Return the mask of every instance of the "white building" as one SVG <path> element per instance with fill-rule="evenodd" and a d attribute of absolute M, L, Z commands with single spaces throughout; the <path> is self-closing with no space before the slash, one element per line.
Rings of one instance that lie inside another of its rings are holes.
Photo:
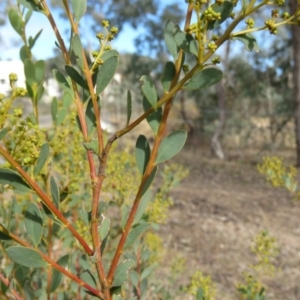
<path fill-rule="evenodd" d="M 24 66 L 22 61 L 0 61 L 0 92 L 6 95 L 11 92 L 11 88 L 9 79 L 9 75 L 14 72 L 18 77 L 18 81 L 16 82 L 16 86 L 26 88 L 26 83 L 25 85 L 26 80 L 24 72 Z M 61 95 L 60 89 L 58 84 L 55 79 L 50 79 L 44 83 L 45 92 L 42 98 L 42 101 L 47 102 L 51 102 L 53 97 L 60 97 Z"/>
<path fill-rule="evenodd" d="M 22 61 L 0 61 L 0 93 L 7 94 L 11 93 L 11 89 L 9 77 L 10 74 L 13 73 L 17 74 L 18 78 L 18 80 L 16 84 L 17 86 L 25 88 L 26 87 L 25 83 L 25 79 L 24 68 Z"/>

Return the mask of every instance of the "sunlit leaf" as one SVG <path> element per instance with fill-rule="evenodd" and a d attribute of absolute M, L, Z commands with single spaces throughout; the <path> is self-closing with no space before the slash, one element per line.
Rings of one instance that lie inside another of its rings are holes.
<path fill-rule="evenodd" d="M 17 0 L 18 2 L 19 3 L 30 10 L 35 10 L 33 11 L 39 12 L 45 14 L 38 5 L 33 2 L 35 1 L 21 0 Z"/>
<path fill-rule="evenodd" d="M 102 214 L 102 221 L 99 229 L 98 230 L 100 234 L 101 239 L 102 241 L 108 236 L 110 229 L 111 223 L 110 219 L 106 217 Z"/>
<path fill-rule="evenodd" d="M 148 116 L 147 117 L 146 119 L 154 134 L 157 135 L 160 124 L 162 117 L 162 108 L 160 107 L 158 108 Z M 143 97 L 143 108 L 145 112 L 151 108 L 152 107 L 145 97 Z"/>
<path fill-rule="evenodd" d="M 182 130 L 177 131 L 173 132 L 163 139 L 159 147 L 157 156 L 156 161 L 157 164 L 166 161 L 170 159 L 180 152 L 180 151 L 183 147 L 186 141 L 187 137 L 187 132 Z"/>
<path fill-rule="evenodd" d="M 8 13 L 8 15 L 10 23 L 16 32 L 20 35 L 22 35 L 23 30 L 22 27 L 22 19 L 18 12 L 16 10 L 12 9 L 10 9 Z"/>
<path fill-rule="evenodd" d="M 30 203 L 27 208 L 25 214 L 25 225 L 28 235 L 32 241 L 34 246 L 36 247 L 39 245 L 43 232 L 43 221 L 41 213 L 39 209 L 36 204 L 32 203 Z"/>
<path fill-rule="evenodd" d="M 95 154 L 98 154 L 99 150 L 99 145 L 98 140 L 94 139 L 93 140 L 89 142 L 83 143 L 84 147 L 88 150 L 92 150 Z"/>
<path fill-rule="evenodd" d="M 72 48 L 74 53 L 77 58 L 78 65 L 79 65 L 82 70 L 84 68 L 83 57 L 83 49 L 81 41 L 79 36 L 77 35 L 79 34 L 74 34 L 73 38 L 72 39 Z"/>
<path fill-rule="evenodd" d="M 136 213 L 135 216 L 134 220 L 133 225 L 137 224 L 142 217 L 144 213 L 146 210 L 148 204 L 152 198 L 153 195 L 152 195 L 151 191 L 148 190 L 143 196 L 140 202 Z"/>
<path fill-rule="evenodd" d="M 97 286 L 95 278 L 92 273 L 88 270 L 84 270 L 80 275 L 80 277 L 84 282 L 88 283 L 91 287 L 96 288 L 97 288 Z"/>
<path fill-rule="evenodd" d="M 174 36 L 175 41 L 178 47 L 184 51 L 195 55 L 198 56 L 198 47 L 197 43 L 192 35 L 185 33 L 177 26 L 176 29 Z"/>
<path fill-rule="evenodd" d="M 176 31 L 176 27 L 173 23 L 168 20 L 165 26 L 164 31 L 164 37 L 167 48 L 170 53 L 174 59 L 175 60 L 177 59 L 178 53 L 178 47 L 174 39 L 174 35 Z"/>
<path fill-rule="evenodd" d="M 87 4 L 87 0 L 71 0 L 71 3 L 75 18 L 77 24 L 80 20 L 82 18 L 86 11 Z"/>
<path fill-rule="evenodd" d="M 97 82 L 96 89 L 96 93 L 99 94 L 103 92 L 103 91 L 112 79 L 113 78 L 118 65 L 118 58 L 117 56 L 113 56 L 104 61 L 103 65 L 102 65 L 98 67 L 97 77 L 96 84 Z"/>
<path fill-rule="evenodd" d="M 127 248 L 133 245 L 133 244 L 139 237 L 139 236 L 147 230 L 151 224 L 149 223 L 142 223 L 132 228 L 129 233 L 125 243 L 124 247 Z"/>
<path fill-rule="evenodd" d="M 214 68 L 209 68 L 198 71 L 194 74 L 190 80 L 184 87 L 184 89 L 189 90 L 197 90 L 205 88 L 215 84 L 221 80 L 223 76 L 223 74 L 221 70 Z"/>
<path fill-rule="evenodd" d="M 28 44 L 30 49 L 32 49 L 34 46 L 37 40 L 41 34 L 43 30 L 42 28 L 35 36 L 34 38 L 30 37 L 29 38 Z"/>
<path fill-rule="evenodd" d="M 49 154 L 49 145 L 48 143 L 44 143 L 41 148 L 40 151 L 39 156 L 37 160 L 36 165 L 34 169 L 34 174 L 35 176 L 39 174 L 46 162 L 48 158 Z"/>
<path fill-rule="evenodd" d="M 156 105 L 158 97 L 155 86 L 150 77 L 143 75 L 140 80 L 142 83 L 143 81 L 142 88 L 142 92 L 144 96 L 150 104 L 150 105 L 154 107 Z"/>
<path fill-rule="evenodd" d="M 56 122 L 57 116 L 58 102 L 56 97 L 53 97 L 51 105 L 51 114 L 53 122 Z"/>
<path fill-rule="evenodd" d="M 57 184 L 53 176 L 51 176 L 50 181 L 50 188 L 53 202 L 57 209 L 58 208 L 59 210 L 60 198 L 59 193 L 59 189 Z"/>
<path fill-rule="evenodd" d="M 145 194 L 151 185 L 156 175 L 158 167 L 157 169 L 157 166 L 155 166 L 152 171 L 148 178 L 147 179 L 143 187 L 142 193 L 142 197 Z"/>
<path fill-rule="evenodd" d="M 25 266 L 31 268 L 47 267 L 48 266 L 47 262 L 43 260 L 39 253 L 32 249 L 27 248 L 22 246 L 13 246 L 6 249 L 6 252 L 9 258 L 15 262 L 23 266 Z"/>
<path fill-rule="evenodd" d="M 240 34 L 242 35 L 235 36 L 230 39 L 234 40 L 238 40 L 245 44 L 244 45 L 246 50 L 251 52 L 252 51 L 259 52 L 259 47 L 257 42 L 253 35 L 250 33 L 246 33 L 244 34 Z"/>
<path fill-rule="evenodd" d="M 125 260 L 118 265 L 114 276 L 114 280 L 112 286 L 113 287 L 117 287 L 122 285 L 127 279 L 130 268 L 132 268 L 134 265 L 135 264 L 133 260 L 128 259 L 126 260 Z"/>
<path fill-rule="evenodd" d="M 60 126 L 62 124 L 66 117 L 68 113 L 68 110 L 66 108 L 62 108 L 57 114 L 56 123 L 57 126 Z"/>

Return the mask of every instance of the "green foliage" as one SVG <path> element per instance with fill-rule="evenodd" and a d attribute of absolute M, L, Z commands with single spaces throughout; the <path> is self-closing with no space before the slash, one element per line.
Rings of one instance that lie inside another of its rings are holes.
<path fill-rule="evenodd" d="M 120 30 L 102 18 L 100 31 L 96 34 L 98 49 L 92 52 L 92 62 L 83 48 L 80 22 L 94 1 L 75 0 L 62 2 L 69 21 L 71 35 L 69 51 L 46 1 L 30 0 L 19 0 L 16 9 L 9 11 L 8 17 L 11 24 L 22 40 L 20 54 L 26 78 L 26 89 L 17 86 L 18 76 L 12 72 L 9 77 L 11 91 L 9 95 L 0 94 L 0 154 L 5 160 L 0 169 L 1 199 L 1 221 L 0 234 L 2 251 L 0 256 L 4 271 L 5 286 L 1 286 L 1 293 L 9 298 L 13 294 L 28 299 L 50 299 L 51 294 L 58 299 L 89 299 L 93 297 L 104 300 L 119 299 L 145 299 L 152 287 L 151 278 L 155 278 L 156 268 L 165 255 L 164 243 L 156 230 L 167 221 L 169 209 L 173 202 L 169 191 L 188 174 L 180 165 L 162 164 L 181 152 L 187 138 L 187 132 L 178 129 L 165 136 L 167 122 L 178 91 L 205 89 L 221 81 L 223 72 L 212 66 L 218 62 L 212 55 L 224 42 L 234 38 L 243 41 L 249 50 L 258 50 L 257 45 L 250 32 L 266 29 L 275 34 L 279 25 L 294 24 L 299 12 L 277 24 L 275 20 L 266 20 L 264 28 L 254 28 L 254 22 L 247 20 L 247 30 L 233 32 L 241 21 L 258 10 L 265 4 L 243 3 L 241 14 L 233 20 L 218 39 L 209 32 L 216 29 L 233 17 L 233 2 L 221 1 L 211 4 L 206 1 L 189 1 L 184 30 L 168 20 L 161 34 L 174 61 L 166 63 L 160 82 L 146 75 L 141 76 L 142 85 L 136 98 L 142 99 L 143 111 L 136 119 L 131 120 L 133 98 L 128 91 L 126 125 L 109 137 L 102 128 L 103 109 L 107 104 L 105 90 L 112 80 L 118 67 L 119 55 L 110 44 Z M 27 38 L 26 25 L 32 15 L 32 10 L 44 14 L 50 23 L 55 34 L 58 48 L 64 58 L 64 65 L 51 71 L 62 90 L 61 96 L 53 99 L 51 106 L 52 126 L 47 129 L 41 128 L 39 106 L 44 94 L 46 63 L 42 60 L 36 61 L 31 52 L 42 31 Z M 181 290 L 199 299 L 208 300 L 214 298 L 215 290 L 210 278 L 197 271 L 187 287 Z M 262 234 L 257 240 L 253 250 L 258 256 L 257 272 L 271 265 L 270 259 L 275 255 L 274 240 Z M 153 144 L 143 134 L 137 138 L 134 156 L 132 146 L 125 147 L 129 141 L 123 138 L 143 121 L 147 120 L 153 132 Z M 23 118 L 23 109 L 15 106 L 15 99 L 26 96 L 31 100 L 33 114 Z M 157 287 L 159 297 L 172 298 L 180 289 Z M 176 280 L 174 273 L 182 271 L 182 262 L 174 262 L 169 279 L 173 288 Z M 246 286 L 257 295 L 256 281 L 248 280 Z M 156 12 L 151 0 L 142 2 L 149 12 Z M 276 171 L 270 178 L 280 178 L 284 172 Z M 196 15 L 196 24 L 190 24 L 192 13 Z M 180 19 L 180 11 L 174 11 L 176 22 Z M 263 297 L 264 290 L 260 289 L 258 295 Z M 122 138 L 121 143 L 117 147 L 116 140 Z M 295 175 L 291 171 L 290 180 Z M 125 9 L 120 15 L 128 13 Z M 185 57 L 190 65 L 185 64 Z M 163 17 L 169 16 L 165 11 Z"/>
<path fill-rule="evenodd" d="M 266 289 L 263 284 L 262 280 L 264 276 L 274 276 L 276 269 L 272 261 L 278 254 L 278 249 L 275 238 L 271 237 L 266 231 L 261 231 L 256 237 L 253 244 L 252 248 L 252 252 L 256 255 L 257 261 L 255 265 L 251 266 L 251 272 L 245 272 L 243 275 L 244 279 L 244 283 L 237 283 L 237 290 L 239 294 L 239 300 L 265 300 L 265 293 Z"/>
<path fill-rule="evenodd" d="M 186 288 L 188 294 L 196 296 L 196 299 L 205 300 L 210 300 L 214 299 L 215 293 L 216 293 L 214 284 L 212 282 L 210 277 L 208 276 L 204 276 L 201 271 L 196 271 L 193 276 L 192 276 L 190 285 Z"/>
<path fill-rule="evenodd" d="M 293 166 L 288 167 L 284 166 L 282 158 L 276 157 L 265 157 L 262 164 L 257 166 L 260 173 L 265 175 L 268 181 L 275 187 L 284 188 L 297 197 L 298 193 L 297 173 L 297 169 Z"/>

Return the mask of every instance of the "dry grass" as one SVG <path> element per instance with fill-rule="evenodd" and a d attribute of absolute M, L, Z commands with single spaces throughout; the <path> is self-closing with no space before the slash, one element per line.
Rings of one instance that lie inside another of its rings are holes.
<path fill-rule="evenodd" d="M 281 269 L 274 278 L 264 279 L 268 289 L 267 299 L 286 300 L 300 300 L 300 203 L 294 203 L 287 191 L 272 188 L 256 170 L 256 164 L 261 160 L 257 156 L 245 162 L 231 161 L 222 162 L 212 158 L 201 149 L 195 150 L 185 150 L 175 159 L 190 169 L 190 174 L 179 187 L 172 192 L 175 204 L 171 210 L 169 222 L 163 229 L 163 235 L 169 239 L 171 235 L 170 254 L 175 250 L 180 252 L 188 261 L 188 273 L 192 274 L 195 270 L 199 270 L 211 276 L 217 286 L 218 294 L 216 300 L 235 299 L 235 283 L 240 280 L 242 273 L 248 269 L 249 264 L 255 263 L 255 258 L 250 249 L 253 238 L 262 230 L 266 230 L 277 239 L 280 250 L 280 253 L 275 262 L 276 266 Z M 282 156 L 287 156 L 287 161 L 291 161 L 294 152 L 286 151 Z"/>

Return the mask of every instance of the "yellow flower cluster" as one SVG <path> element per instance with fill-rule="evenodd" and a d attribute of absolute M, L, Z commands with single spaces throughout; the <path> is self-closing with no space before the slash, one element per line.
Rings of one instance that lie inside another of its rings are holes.
<path fill-rule="evenodd" d="M 258 261 L 256 265 L 252 266 L 252 267 L 262 275 L 273 275 L 276 270 L 276 269 L 271 260 L 277 255 L 278 255 L 278 247 L 276 244 L 276 239 L 273 237 L 269 236 L 267 232 L 266 231 L 262 231 L 256 236 L 252 250 L 256 255 Z"/>
<path fill-rule="evenodd" d="M 216 293 L 216 289 L 210 277 L 211 276 L 204 276 L 202 272 L 198 271 L 196 271 L 193 276 L 192 276 L 190 285 L 186 288 L 186 292 L 191 295 L 196 295 L 199 288 L 201 288 L 203 292 L 204 299 L 209 300 L 215 299 L 214 298 Z"/>
<path fill-rule="evenodd" d="M 162 261 L 166 253 L 166 250 L 163 245 L 163 242 L 160 236 L 159 235 L 152 232 L 147 232 L 144 237 L 143 241 L 145 244 L 150 253 L 150 256 L 148 260 L 149 265 L 151 265 L 155 263 L 158 263 Z"/>
<path fill-rule="evenodd" d="M 292 166 L 288 167 L 285 167 L 281 158 L 277 157 L 265 157 L 263 160 L 263 164 L 258 165 L 258 171 L 266 176 L 267 180 L 275 187 L 283 187 L 290 191 L 291 193 L 295 193 L 297 189 L 297 179 L 296 181 L 297 172 L 296 168 Z"/>

